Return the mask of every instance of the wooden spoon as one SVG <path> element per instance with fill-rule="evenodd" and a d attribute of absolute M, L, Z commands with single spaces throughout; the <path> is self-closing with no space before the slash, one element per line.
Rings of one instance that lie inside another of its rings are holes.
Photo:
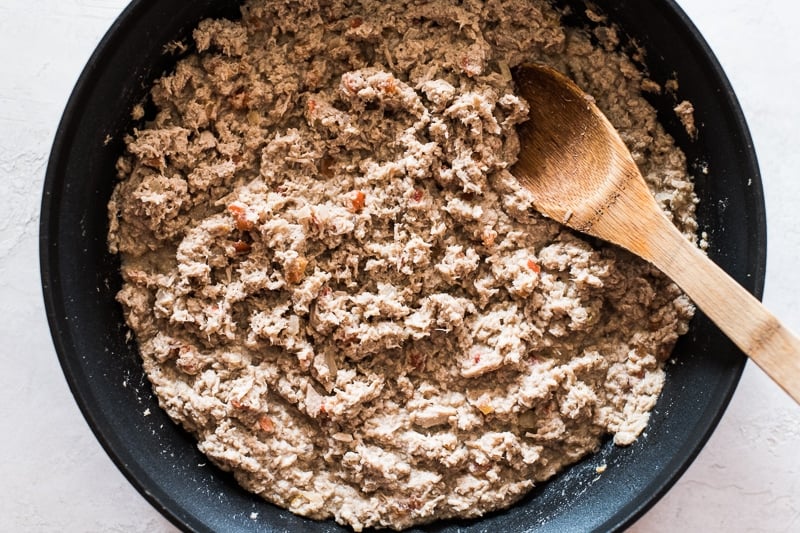
<path fill-rule="evenodd" d="M 658 207 L 627 148 L 613 126 L 587 95 L 565 76 L 547 66 L 527 65 L 517 69 L 514 75 L 520 95 L 530 104 L 530 119 L 518 128 L 522 150 L 512 172 L 522 184 L 533 193 L 535 206 L 541 213 L 574 229 L 616 244 L 649 261 L 673 280 L 718 327 L 796 401 L 800 404 L 800 341 L 761 305 L 759 301 L 738 284 L 680 233 Z"/>

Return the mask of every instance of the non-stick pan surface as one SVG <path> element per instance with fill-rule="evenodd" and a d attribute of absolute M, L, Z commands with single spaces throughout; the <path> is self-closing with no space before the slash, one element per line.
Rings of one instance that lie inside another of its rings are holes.
<path fill-rule="evenodd" d="M 106 205 L 115 181 L 115 162 L 123 147 L 122 136 L 134 126 L 129 110 L 144 98 L 152 81 L 175 65 L 176 57 L 165 52 L 165 44 L 186 38 L 199 21 L 208 16 L 238 16 L 237 1 L 134 0 L 109 31 L 86 66 L 69 101 L 55 139 L 47 172 L 41 212 L 40 249 L 43 290 L 52 334 L 65 375 L 78 404 L 97 437 L 123 473 L 151 503 L 182 529 L 202 531 L 343 531 L 333 522 L 314 523 L 268 504 L 238 487 L 232 477 L 211 466 L 195 447 L 193 439 L 173 424 L 157 406 L 114 297 L 119 287 L 118 262 L 106 250 Z M 423 531 L 542 531 L 553 532 L 619 529 L 631 523 L 676 481 L 705 443 L 729 401 L 745 363 L 745 357 L 702 316 L 695 317 L 689 332 L 677 345 L 664 390 L 644 435 L 629 448 L 617 448 L 607 441 L 599 453 L 575 465 L 508 510 L 474 521 L 438 523 L 419 529 Z M 758 297 L 763 289 L 766 251 L 765 213 L 759 171 L 747 127 L 727 79 L 700 34 L 672 0 L 609 0 L 596 2 L 634 43 L 648 51 L 646 63 L 652 78 L 661 83 L 675 76 L 680 86 L 677 93 L 652 97 L 663 123 L 687 155 L 701 201 L 698 214 L 702 231 L 708 232 L 709 256 Z M 687 138 L 671 109 L 682 98 L 693 101 L 701 134 L 695 142 Z M 583 10 L 576 0 L 571 23 L 584 24 Z M 598 465 L 608 465 L 603 475 L 596 472 Z"/>

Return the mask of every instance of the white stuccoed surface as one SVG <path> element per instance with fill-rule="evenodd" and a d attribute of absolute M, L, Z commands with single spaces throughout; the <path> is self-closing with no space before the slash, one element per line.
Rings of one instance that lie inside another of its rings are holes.
<path fill-rule="evenodd" d="M 4 350 L 0 387 L 0 531 L 106 531 L 154 533 L 176 531 L 129 484 L 105 454 L 85 423 L 66 385 L 51 342 L 43 308 L 38 269 L 38 223 L 40 196 L 50 145 L 61 114 L 78 75 L 100 38 L 126 4 L 126 0 L 1 0 L 0 5 L 0 175 L 0 336 Z M 747 117 L 759 155 L 767 203 L 769 243 L 765 304 L 791 328 L 800 332 L 798 258 L 800 254 L 800 98 L 800 42 L 796 20 L 800 20 L 800 3 L 793 0 L 727 0 L 680 0 L 682 6 L 708 40 L 732 82 Z M 711 531 L 800 532 L 800 409 L 754 366 L 749 364 L 731 405 L 706 448 L 670 492 L 630 529 L 634 532 Z"/>

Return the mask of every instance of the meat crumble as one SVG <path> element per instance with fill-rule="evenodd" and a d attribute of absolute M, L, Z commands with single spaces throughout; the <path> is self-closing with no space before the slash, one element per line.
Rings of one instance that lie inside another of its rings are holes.
<path fill-rule="evenodd" d="M 475 517 L 512 504 L 533 487 L 597 448 L 607 434 L 619 445 L 631 444 L 643 430 L 663 384 L 665 360 L 694 312 L 687 298 L 655 269 L 624 251 L 582 236 L 534 212 L 535 200 L 509 173 L 520 148 L 514 127 L 527 119 L 528 104 L 516 94 L 511 69 L 522 62 L 541 61 L 562 70 L 589 92 L 621 133 L 661 207 L 690 240 L 696 232 L 693 189 L 684 158 L 642 95 L 655 86 L 620 48 L 615 28 L 602 25 L 592 33 L 562 25 L 560 12 L 546 0 L 433 1 L 248 1 L 241 7 L 241 20 L 204 20 L 193 33 L 196 49 L 151 88 L 156 114 L 127 137 L 109 210 L 109 248 L 121 256 L 123 285 L 118 295 L 161 407 L 197 439 L 200 450 L 247 489 L 300 515 L 349 525 L 357 531 L 369 526 L 401 528 L 438 519 Z"/>

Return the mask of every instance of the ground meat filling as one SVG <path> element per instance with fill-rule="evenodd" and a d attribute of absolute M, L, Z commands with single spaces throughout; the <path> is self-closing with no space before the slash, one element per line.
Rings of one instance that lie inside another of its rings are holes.
<path fill-rule="evenodd" d="M 695 232 L 693 190 L 683 157 L 640 92 L 657 89 L 617 47 L 616 31 L 601 24 L 593 35 L 561 26 L 559 13 L 546 1 L 384 2 L 250 1 L 243 6 L 241 21 L 205 20 L 193 34 L 198 52 L 183 59 L 151 89 L 157 115 L 129 135 L 117 168 L 120 180 L 110 202 L 109 248 L 122 256 L 122 304 L 162 408 L 198 439 L 200 449 L 220 468 L 232 471 L 242 486 L 291 511 L 318 519 L 331 517 L 358 530 L 370 526 L 402 527 L 448 517 L 472 517 L 512 504 L 534 485 L 598 448 L 604 434 L 628 445 L 642 432 L 664 381 L 663 363 L 693 312 L 686 297 L 652 268 L 618 249 L 592 241 L 536 214 L 533 199 L 508 172 L 520 149 L 514 126 L 527 119 L 528 105 L 516 95 L 510 69 L 523 61 L 542 60 L 566 72 L 591 93 L 623 135 L 660 205 L 689 237 Z"/>

